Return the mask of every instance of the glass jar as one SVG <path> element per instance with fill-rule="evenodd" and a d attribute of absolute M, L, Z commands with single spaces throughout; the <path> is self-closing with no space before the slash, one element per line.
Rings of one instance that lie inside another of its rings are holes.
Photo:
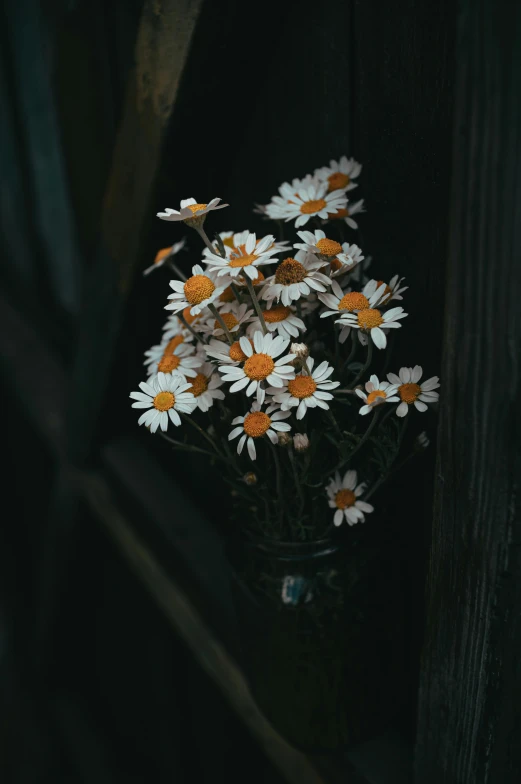
<path fill-rule="evenodd" d="M 403 662 L 402 603 L 400 595 L 399 565 L 384 551 L 348 551 L 345 545 L 326 540 L 304 543 L 289 543 L 270 540 L 238 542 L 231 550 L 234 579 L 234 594 L 242 638 L 243 664 L 254 698 L 268 720 L 294 746 L 310 753 L 321 753 L 347 749 L 379 733 L 387 724 L 398 705 Z"/>

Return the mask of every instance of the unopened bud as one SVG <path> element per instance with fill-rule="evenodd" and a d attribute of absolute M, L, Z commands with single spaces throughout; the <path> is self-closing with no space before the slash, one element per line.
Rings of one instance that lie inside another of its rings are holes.
<path fill-rule="evenodd" d="M 301 433 L 297 433 L 293 438 L 293 444 L 296 451 L 301 452 L 306 451 L 309 447 L 309 439 L 307 435 Z"/>
<path fill-rule="evenodd" d="M 292 439 L 290 434 L 286 432 L 279 432 L 278 435 L 278 444 L 281 446 L 287 446 L 291 443 Z"/>
<path fill-rule="evenodd" d="M 253 472 L 249 472 L 244 475 L 243 480 L 248 486 L 256 485 L 257 481 L 257 477 L 255 473 Z"/>
<path fill-rule="evenodd" d="M 421 451 L 426 449 L 430 445 L 430 441 L 425 431 L 422 431 L 417 437 L 415 441 L 414 448 L 415 451 Z"/>
<path fill-rule="evenodd" d="M 295 355 L 299 359 L 306 359 L 309 355 L 309 349 L 305 343 L 295 343 L 297 342 L 291 344 L 290 349 L 290 353 Z"/>

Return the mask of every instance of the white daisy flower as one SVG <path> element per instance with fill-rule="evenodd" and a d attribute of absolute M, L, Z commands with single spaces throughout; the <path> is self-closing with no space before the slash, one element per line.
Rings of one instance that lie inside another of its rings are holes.
<path fill-rule="evenodd" d="M 344 518 L 350 527 L 359 522 L 365 522 L 365 514 L 370 513 L 374 511 L 374 507 L 367 503 L 359 500 L 359 496 L 365 491 L 365 483 L 357 484 L 357 472 L 353 470 L 348 470 L 342 480 L 338 472 L 331 479 L 326 491 L 329 498 L 329 508 L 336 509 L 333 520 L 335 526 L 339 526 Z"/>
<path fill-rule="evenodd" d="M 321 230 L 317 230 L 313 232 L 307 231 L 296 232 L 303 242 L 294 244 L 295 248 L 314 254 L 319 258 L 329 263 L 329 265 L 326 269 L 322 268 L 324 272 L 328 272 L 331 277 L 339 275 L 351 270 L 364 259 L 361 249 L 355 244 L 350 245 L 348 242 L 342 244 L 326 237 L 325 233 Z"/>
<path fill-rule="evenodd" d="M 219 363 L 229 365 L 236 365 L 247 360 L 248 356 L 242 349 L 239 340 L 230 345 L 221 340 L 211 340 L 204 348 L 207 356 L 217 360 Z M 250 343 L 253 349 L 253 342 L 251 339 Z"/>
<path fill-rule="evenodd" d="M 278 438 L 277 432 L 288 432 L 292 427 L 287 423 L 280 420 L 290 417 L 290 412 L 281 411 L 277 405 L 273 404 L 269 405 L 265 411 L 261 411 L 261 406 L 258 402 L 254 402 L 249 413 L 244 416 L 237 417 L 232 420 L 232 424 L 237 426 L 229 433 L 228 440 L 232 440 L 240 436 L 236 452 L 241 455 L 245 443 L 246 443 L 249 455 L 252 460 L 256 460 L 255 440 L 266 435 L 273 444 L 277 444 Z"/>
<path fill-rule="evenodd" d="M 154 364 L 149 364 L 148 373 L 153 375 L 161 373 L 189 377 L 194 377 L 196 374 L 195 368 L 200 364 L 200 359 L 196 358 L 194 345 L 189 344 L 179 344 L 173 350 L 168 353 L 164 352 L 159 360 Z"/>
<path fill-rule="evenodd" d="M 198 203 L 192 198 L 181 200 L 179 211 L 167 207 L 164 212 L 157 213 L 157 217 L 163 220 L 170 221 L 184 221 L 192 225 L 201 225 L 204 221 L 208 212 L 230 206 L 227 204 L 219 204 L 221 198 L 214 198 L 208 204 Z"/>
<path fill-rule="evenodd" d="M 180 241 L 169 247 L 159 250 L 152 265 L 143 271 L 143 275 L 148 275 L 152 271 L 163 266 L 166 261 L 171 257 L 177 254 L 182 249 L 183 249 L 186 243 L 186 239 L 183 237 Z"/>
<path fill-rule="evenodd" d="M 327 215 L 327 220 L 344 220 L 347 225 L 354 229 L 358 229 L 358 223 L 354 220 L 352 216 L 366 211 L 364 205 L 364 201 L 363 199 L 356 202 L 345 205 L 340 209 L 335 212 L 332 212 Z"/>
<path fill-rule="evenodd" d="M 224 382 L 215 371 L 215 365 L 205 362 L 197 368 L 197 373 L 194 378 L 190 379 L 191 383 L 187 390 L 195 399 L 196 405 L 201 411 L 206 412 L 214 403 L 216 399 L 223 400 L 225 396 L 220 388 Z"/>
<path fill-rule="evenodd" d="M 262 310 L 262 313 L 266 327 L 269 332 L 275 332 L 285 339 L 298 337 L 299 332 L 305 332 L 306 328 L 305 324 L 301 319 L 296 316 L 293 308 L 281 304 L 273 305 L 273 299 L 267 305 L 266 309 Z M 255 315 L 251 320 L 251 322 L 247 329 L 247 334 L 251 335 L 255 332 L 261 330 L 260 319 Z"/>
<path fill-rule="evenodd" d="M 201 266 L 195 265 L 192 269 L 192 276 L 185 281 L 173 280 L 170 281 L 170 287 L 174 290 L 173 294 L 169 295 L 168 299 L 173 301 L 164 309 L 172 310 L 176 313 L 189 306 L 191 315 L 197 315 L 206 307 L 214 302 L 225 289 L 229 283 L 229 279 L 225 279 L 221 281 L 221 285 L 217 286 L 213 276 L 204 271 Z"/>
<path fill-rule="evenodd" d="M 315 175 L 319 180 L 328 182 L 328 187 L 330 191 L 341 189 L 348 191 L 358 186 L 352 181 L 360 175 L 363 166 L 353 158 L 348 159 L 346 156 L 342 156 L 339 161 L 331 160 L 329 167 L 323 167 L 316 170 Z"/>
<path fill-rule="evenodd" d="M 299 250 L 294 258 L 289 256 L 279 264 L 274 275 L 267 279 L 265 285 L 259 294 L 261 298 L 269 301 L 275 299 L 281 301 L 283 305 L 288 306 L 294 301 L 307 296 L 313 291 L 324 292 L 331 282 L 329 277 L 319 271 L 323 264 L 316 256 Z"/>
<path fill-rule="evenodd" d="M 366 415 L 375 407 L 381 404 L 399 402 L 399 398 L 396 396 L 397 386 L 385 381 L 380 382 L 377 376 L 373 374 L 365 385 L 366 393 L 357 387 L 355 390 L 356 394 L 364 401 L 365 405 L 361 407 L 359 413 L 362 415 Z"/>
<path fill-rule="evenodd" d="M 296 229 L 304 225 L 313 217 L 327 219 L 328 215 L 335 214 L 346 207 L 348 201 L 343 190 L 336 190 L 328 193 L 328 184 L 310 180 L 309 184 L 301 186 L 293 197 L 292 202 L 286 205 L 284 221 L 295 220 Z"/>
<path fill-rule="evenodd" d="M 208 269 L 217 273 L 217 277 L 226 276 L 236 279 L 242 271 L 252 280 L 256 278 L 258 273 L 257 266 L 272 263 L 272 256 L 278 251 L 275 247 L 273 235 L 267 235 L 257 243 L 256 234 L 248 232 L 246 240 L 239 248 L 235 248 L 229 257 L 224 258 L 217 254 L 208 253 L 204 260 L 208 265 Z"/>
<path fill-rule="evenodd" d="M 432 377 L 419 384 L 422 374 L 422 367 L 417 365 L 413 368 L 402 367 L 398 375 L 390 373 L 386 376 L 392 384 L 397 385 L 397 394 L 399 395 L 400 405 L 396 408 L 396 413 L 400 418 L 408 414 L 409 406 L 413 404 L 418 411 L 425 412 L 429 404 L 437 402 L 439 398 L 439 393 L 433 391 L 440 387 L 439 380 L 437 376 Z"/>
<path fill-rule="evenodd" d="M 347 330 L 353 328 L 361 330 L 370 335 L 372 341 L 377 348 L 382 349 L 386 347 L 387 343 L 386 330 L 393 328 L 398 328 L 402 326 L 398 321 L 409 315 L 400 307 L 392 308 L 385 312 L 373 307 L 353 313 L 343 313 L 341 317 L 334 323 L 339 323 Z"/>
<path fill-rule="evenodd" d="M 329 275 L 333 278 L 338 277 L 347 273 L 352 273 L 358 265 L 362 263 L 365 258 L 361 250 L 357 245 L 353 244 L 343 243 L 343 253 L 334 258 L 330 262 Z"/>
<path fill-rule="evenodd" d="M 264 335 L 260 331 L 253 334 L 253 347 L 247 337 L 241 337 L 239 342 L 242 351 L 248 356 L 242 367 L 227 365 L 218 368 L 223 374 L 223 381 L 232 382 L 229 392 L 236 392 L 244 388 L 248 396 L 257 393 L 257 401 L 263 404 L 265 393 L 265 384 L 279 388 L 283 388 L 284 382 L 294 378 L 295 374 L 294 368 L 290 363 L 296 358 L 292 353 L 280 357 L 290 342 L 278 336 L 274 337 L 271 333 Z"/>
<path fill-rule="evenodd" d="M 243 304 L 233 303 L 222 308 L 221 307 L 219 314 L 225 323 L 230 333 L 238 332 L 243 324 L 249 320 L 253 313 L 253 309 L 248 309 L 248 304 Z M 225 334 L 223 329 L 217 320 L 212 318 L 199 330 L 203 333 L 210 334 L 215 337 L 223 336 Z"/>
<path fill-rule="evenodd" d="M 156 344 L 149 349 L 144 352 L 145 359 L 143 363 L 146 366 L 151 366 L 155 367 L 162 357 L 164 353 L 164 349 L 167 343 L 163 340 L 160 344 Z"/>
<path fill-rule="evenodd" d="M 281 410 L 288 410 L 293 407 L 297 407 L 296 417 L 300 420 L 305 416 L 308 408 L 319 407 L 323 409 L 329 409 L 327 401 L 334 398 L 330 391 L 339 386 L 340 382 L 328 380 L 334 369 L 325 360 L 313 371 L 314 359 L 309 357 L 306 363 L 311 375 L 304 371 L 296 375 L 282 390 L 274 388 L 268 388 L 267 392 L 273 396 L 273 400 L 281 405 Z"/>
<path fill-rule="evenodd" d="M 311 174 L 307 174 L 303 179 L 294 178 L 291 183 L 285 182 L 278 188 L 279 194 L 272 197 L 271 202 L 265 206 L 267 216 L 272 219 L 277 220 L 286 220 L 286 207 L 295 203 L 295 197 L 301 188 L 313 183 L 314 179 Z"/>
<path fill-rule="evenodd" d="M 225 249 L 226 257 L 229 258 L 234 255 L 236 256 L 245 252 L 246 243 L 250 234 L 249 230 L 245 230 L 240 232 L 223 232 L 219 234 L 222 240 Z M 268 249 L 274 251 L 288 251 L 291 244 L 287 241 L 275 241 L 273 237 L 273 243 Z M 220 256 L 218 248 L 216 246 L 214 255 L 210 249 L 205 247 L 203 254 L 206 260 L 213 255 Z M 256 242 L 255 250 L 257 250 L 259 245 L 265 238 L 258 238 Z"/>
<path fill-rule="evenodd" d="M 319 317 L 338 316 L 339 314 L 355 313 L 359 311 L 371 308 L 377 304 L 384 289 L 385 283 L 369 297 L 362 293 L 348 289 L 345 293 L 336 280 L 331 280 L 331 292 L 323 293 L 318 295 L 319 300 L 325 304 L 329 309 L 322 312 Z"/>
<path fill-rule="evenodd" d="M 402 293 L 410 287 L 404 286 L 402 288 L 401 284 L 404 279 L 403 276 L 401 279 L 398 275 L 394 275 L 387 285 L 382 281 L 377 281 L 373 279 L 367 282 L 363 289 L 363 293 L 368 297 L 372 296 L 373 293 L 383 285 L 384 287 L 378 304 L 383 304 L 387 305 L 393 300 L 403 300 Z"/>
<path fill-rule="evenodd" d="M 138 402 L 132 404 L 132 408 L 144 408 L 148 409 L 138 420 L 138 425 L 145 424 L 153 434 L 160 427 L 162 431 L 167 431 L 169 419 L 176 427 L 182 423 L 178 412 L 191 414 L 195 408 L 196 402 L 194 396 L 186 391 L 191 385 L 183 376 L 173 376 L 160 373 L 146 382 L 142 382 L 138 385 L 142 391 L 130 393 L 130 397 Z"/>

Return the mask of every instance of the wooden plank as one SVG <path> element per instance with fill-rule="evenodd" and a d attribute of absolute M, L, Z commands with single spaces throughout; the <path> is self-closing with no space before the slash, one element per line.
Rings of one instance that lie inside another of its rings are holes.
<path fill-rule="evenodd" d="M 427 621 L 419 698 L 419 721 L 416 757 L 417 784 L 513 784 L 521 779 L 521 511 L 519 499 L 520 454 L 519 443 L 521 312 L 517 294 L 521 286 L 521 199 L 519 190 L 521 159 L 521 5 L 503 0 L 462 1 L 459 24 L 457 86 L 455 105 L 450 247 L 447 269 L 444 349 L 434 525 L 427 588 Z"/>
<path fill-rule="evenodd" d="M 107 382 L 107 377 L 121 321 L 123 305 L 141 249 L 145 227 L 156 211 L 149 204 L 151 190 L 158 172 L 164 135 L 173 107 L 202 0 L 146 0 L 138 31 L 135 54 L 136 62 L 129 80 L 124 112 L 115 148 L 111 170 L 104 200 L 100 246 L 84 290 L 82 317 L 72 384 L 78 393 L 71 407 L 70 417 L 71 449 L 75 460 L 85 459 L 90 452 Z"/>

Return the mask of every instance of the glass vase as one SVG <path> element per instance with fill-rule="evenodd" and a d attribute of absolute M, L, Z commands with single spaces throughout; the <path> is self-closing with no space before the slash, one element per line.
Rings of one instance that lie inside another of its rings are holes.
<path fill-rule="evenodd" d="M 303 543 L 286 543 L 267 539 L 237 542 L 231 549 L 234 578 L 234 595 L 242 639 L 243 664 L 254 698 L 268 720 L 292 745 L 309 753 L 323 753 L 347 749 L 379 733 L 389 722 L 399 703 L 403 658 L 402 607 L 399 564 L 383 549 L 350 551 L 346 545 L 328 540 Z"/>

